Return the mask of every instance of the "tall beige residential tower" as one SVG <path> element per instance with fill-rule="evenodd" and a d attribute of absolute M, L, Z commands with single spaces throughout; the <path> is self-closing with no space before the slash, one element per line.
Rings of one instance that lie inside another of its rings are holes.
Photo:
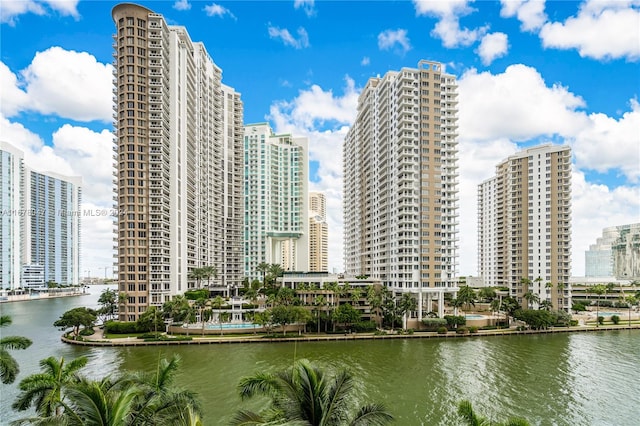
<path fill-rule="evenodd" d="M 389 71 L 383 77 L 371 78 L 359 96 L 357 118 L 346 136 L 343 149 L 344 183 L 345 271 L 347 275 L 365 275 L 382 280 L 387 287 L 397 293 L 412 293 L 418 298 L 417 318 L 422 319 L 423 313 L 438 310 L 441 317 L 444 312 L 444 294 L 458 291 L 456 275 L 458 242 L 457 135 L 457 85 L 455 77 L 444 72 L 443 65 L 437 62 L 421 61 L 416 68 L 404 68 L 399 71 Z"/>
<path fill-rule="evenodd" d="M 545 300 L 552 303 L 555 309 L 570 309 L 571 295 L 569 286 L 571 251 L 571 152 L 568 146 L 545 144 L 518 152 L 496 166 L 496 175 L 478 186 L 478 253 L 479 273 L 487 285 L 508 287 L 511 295 L 522 304 L 536 308 Z M 531 303 L 525 299 L 526 292 L 532 292 L 539 301 Z"/>
<path fill-rule="evenodd" d="M 196 285 L 189 273 L 195 268 L 213 266 L 218 273 L 210 281 L 212 291 L 227 292 L 242 282 L 242 171 L 243 159 L 242 136 L 242 105 L 239 94 L 221 82 L 221 70 L 212 60 L 202 43 L 192 41 L 184 27 L 169 26 L 163 17 L 144 7 L 132 4 L 118 4 L 111 13 L 117 30 L 114 36 L 114 111 L 116 204 L 119 214 L 116 225 L 116 261 L 120 293 L 127 293 L 127 302 L 121 308 L 120 320 L 135 320 L 150 306 L 160 306 L 172 297 Z"/>
<path fill-rule="evenodd" d="M 326 219 L 326 199 L 324 194 L 319 192 L 309 192 L 309 271 L 314 272 L 323 272 L 328 271 L 328 227 Z"/>

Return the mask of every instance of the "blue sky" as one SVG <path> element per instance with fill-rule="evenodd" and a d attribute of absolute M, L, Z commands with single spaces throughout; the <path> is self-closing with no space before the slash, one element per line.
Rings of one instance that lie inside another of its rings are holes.
<path fill-rule="evenodd" d="M 245 123 L 269 121 L 276 130 L 310 137 L 312 189 L 324 191 L 328 197 L 330 236 L 330 267 L 342 271 L 342 176 L 340 152 L 343 136 L 355 116 L 358 94 L 368 78 L 405 67 L 415 67 L 420 59 L 440 61 L 459 80 L 460 200 L 460 274 L 476 275 L 476 185 L 491 176 L 497 163 L 521 148 L 544 142 L 571 144 L 573 151 L 573 275 L 584 275 L 584 253 L 605 227 L 640 221 L 640 65 L 640 0 L 556 1 L 532 0 L 474 1 L 220 1 L 137 1 L 165 17 L 170 24 L 185 26 L 193 41 L 202 41 L 215 62 L 223 69 L 223 81 L 243 94 Z M 89 210 L 111 208 L 111 114 L 112 8 L 118 1 L 1 0 L 0 137 L 25 151 L 27 162 L 36 168 L 84 177 L 84 207 Z M 84 219 L 83 270 L 100 277 L 111 263 L 111 226 L 107 217 Z"/>

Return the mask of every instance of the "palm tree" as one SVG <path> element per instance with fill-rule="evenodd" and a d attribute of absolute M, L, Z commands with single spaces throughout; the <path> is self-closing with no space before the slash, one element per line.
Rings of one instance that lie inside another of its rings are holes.
<path fill-rule="evenodd" d="M 218 315 L 217 319 L 219 323 L 220 327 L 220 334 L 223 335 L 222 318 L 222 314 L 221 310 L 223 305 L 225 304 L 225 300 L 220 296 L 219 295 L 212 299 L 211 302 L 211 306 L 212 310 L 215 309 L 218 311 Z"/>
<path fill-rule="evenodd" d="M 522 418 L 514 417 L 510 418 L 504 423 L 500 423 L 494 422 L 478 415 L 473 409 L 471 402 L 467 400 L 464 400 L 459 403 L 457 412 L 467 426 L 529 426 L 530 424 L 528 421 Z"/>
<path fill-rule="evenodd" d="M 596 327 L 599 327 L 599 307 L 600 297 L 601 295 L 606 293 L 607 289 L 605 285 L 601 284 L 599 284 L 591 287 L 590 292 L 599 296 L 596 302 Z"/>
<path fill-rule="evenodd" d="M 14 382 L 19 372 L 19 367 L 17 362 L 7 350 L 20 349 L 27 349 L 32 343 L 31 339 L 19 336 L 8 336 L 0 338 L 0 378 L 3 384 L 9 384 Z M 0 316 L 0 327 L 4 327 L 10 325 L 12 321 L 10 316 Z"/>
<path fill-rule="evenodd" d="M 63 388 L 70 384 L 78 382 L 79 378 L 77 372 L 87 364 L 87 357 L 79 357 L 65 364 L 64 358 L 50 357 L 40 361 L 40 365 L 43 372 L 30 375 L 21 381 L 19 385 L 20 393 L 12 406 L 13 409 L 20 411 L 26 410 L 33 405 L 36 411 L 39 415 L 47 417 L 60 415 L 64 404 L 64 399 Z"/>
<path fill-rule="evenodd" d="M 128 294 L 124 292 L 119 292 L 118 295 L 118 312 L 119 320 L 123 322 L 126 318 L 126 307 L 128 302 L 128 298 L 129 298 Z M 123 308 L 125 309 L 121 309 L 121 305 Z"/>
<path fill-rule="evenodd" d="M 212 277 L 214 280 L 218 278 L 218 272 L 216 267 L 214 266 L 206 266 L 200 269 L 202 269 L 202 276 L 207 279 L 207 287 L 210 288 L 210 281 Z"/>
<path fill-rule="evenodd" d="M 467 285 L 461 287 L 457 294 L 457 298 L 462 304 L 466 305 L 465 316 L 466 319 L 466 310 L 469 310 L 471 305 L 475 307 L 476 293 L 472 288 Z"/>
<path fill-rule="evenodd" d="M 382 306 L 383 300 L 382 296 L 382 292 L 378 290 L 372 285 L 367 288 L 367 301 L 374 313 L 375 311 L 375 316 L 377 327 L 381 327 L 381 323 L 382 319 L 380 314 L 380 310 Z"/>
<path fill-rule="evenodd" d="M 533 305 L 539 303 L 540 299 L 538 295 L 529 290 L 523 296 L 523 297 L 528 303 L 528 307 L 529 309 L 533 309 Z"/>
<path fill-rule="evenodd" d="M 457 316 L 458 314 L 458 309 L 462 307 L 464 304 L 464 302 L 458 298 L 453 298 L 449 300 L 450 307 L 451 305 L 454 309 L 454 316 Z"/>
<path fill-rule="evenodd" d="M 313 305 L 317 307 L 317 332 L 319 335 L 320 331 L 320 315 L 321 307 L 323 310 L 328 303 L 324 295 L 317 295 L 314 299 Z"/>
<path fill-rule="evenodd" d="M 355 384 L 353 376 L 346 370 L 339 371 L 334 377 L 329 377 L 320 369 L 311 365 L 307 360 L 299 360 L 290 368 L 275 374 L 265 373 L 258 373 L 253 376 L 242 378 L 239 387 L 240 394 L 243 399 L 259 395 L 266 396 L 271 399 L 271 407 L 260 413 L 242 410 L 235 415 L 231 425 L 296 424 L 313 426 L 364 425 L 386 425 L 394 419 L 381 404 L 374 404 L 354 407 L 352 396 Z"/>
<path fill-rule="evenodd" d="M 401 298 L 398 304 L 398 315 L 403 316 L 403 325 L 406 330 L 407 324 L 408 316 L 411 312 L 417 310 L 417 302 L 413 295 L 409 293 L 403 293 Z"/>
<path fill-rule="evenodd" d="M 201 415 L 201 406 L 193 392 L 180 389 L 175 387 L 174 383 L 181 361 L 179 356 L 175 355 L 170 359 L 160 359 L 157 365 L 156 371 L 152 373 L 140 372 L 135 373 L 129 378 L 124 381 L 126 387 L 134 386 L 139 392 L 135 399 L 134 414 L 128 424 L 133 425 L 154 425 L 158 424 L 173 425 L 183 416 L 183 412 L 186 408 L 190 408 L 194 414 Z"/>
<path fill-rule="evenodd" d="M 266 288 L 266 274 L 271 266 L 267 263 L 265 262 L 261 262 L 257 265 L 256 270 L 258 272 L 262 272 L 263 280 L 262 279 L 262 284 L 263 288 Z"/>
<path fill-rule="evenodd" d="M 201 268 L 194 268 L 189 272 L 188 277 L 190 279 L 195 279 L 196 281 L 196 286 L 197 288 L 201 288 L 201 284 L 200 286 L 201 281 L 205 276 L 205 271 Z"/>

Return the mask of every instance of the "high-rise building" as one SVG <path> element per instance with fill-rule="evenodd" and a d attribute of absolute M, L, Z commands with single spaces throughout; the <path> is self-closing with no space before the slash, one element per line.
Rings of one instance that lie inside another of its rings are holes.
<path fill-rule="evenodd" d="M 260 263 L 278 264 L 286 271 L 305 271 L 309 270 L 308 180 L 309 176 L 308 155 L 308 140 L 304 137 L 295 137 L 289 134 L 275 134 L 268 123 L 257 123 L 244 126 L 244 148 L 245 152 L 244 173 L 244 201 L 245 205 L 244 238 L 245 249 L 244 266 L 244 273 L 250 280 L 262 278 L 262 273 L 258 272 L 257 267 Z"/>
<path fill-rule="evenodd" d="M 640 278 L 640 223 L 624 225 L 609 227 L 602 230 L 602 237 L 598 238 L 595 244 L 590 245 L 589 250 L 585 252 L 585 277 L 614 277 L 617 279 L 627 279 L 634 280 Z"/>
<path fill-rule="evenodd" d="M 2 213 L 0 217 L 1 223 L 0 230 L 1 282 L 1 289 L 15 289 L 21 287 L 21 267 L 22 263 L 21 254 L 21 227 L 23 219 L 20 213 L 24 211 L 21 194 L 22 182 L 22 176 L 24 165 L 24 155 L 21 151 L 4 142 L 0 142 L 0 192 L 2 203 Z"/>
<path fill-rule="evenodd" d="M 26 218 L 24 231 L 25 239 L 28 238 L 28 249 L 24 251 L 23 260 L 23 265 L 41 265 L 44 269 L 44 283 L 52 281 L 59 284 L 77 284 L 80 280 L 80 231 L 81 213 L 80 208 L 82 179 L 78 177 L 67 177 L 52 172 L 40 173 L 30 169 L 24 176 L 23 205 L 26 210 L 35 213 Z"/>
<path fill-rule="evenodd" d="M 222 83 L 221 69 L 211 59 L 202 43 L 192 41 L 184 27 L 168 25 L 164 17 L 144 7 L 132 4 L 118 4 L 111 13 L 117 30 L 114 36 L 114 111 L 116 176 L 117 236 L 117 262 L 119 290 L 128 295 L 127 303 L 122 307 L 120 320 L 135 320 L 150 306 L 160 306 L 173 296 L 197 285 L 209 285 L 211 290 L 227 294 L 242 282 L 242 124 L 243 108 L 239 93 Z M 206 281 L 194 280 L 192 270 L 207 266 L 214 267 L 217 273 Z"/>
<path fill-rule="evenodd" d="M 309 192 L 309 204 L 310 208 L 309 217 L 309 272 L 328 272 L 328 227 L 326 219 L 326 199 L 324 194 L 319 192 Z"/>
<path fill-rule="evenodd" d="M 2 195 L 2 228 L 0 236 L 2 252 L 2 288 L 11 288 L 41 286 L 48 282 L 54 282 L 60 284 L 78 284 L 80 280 L 80 266 L 81 178 L 66 176 L 51 172 L 37 172 L 25 164 L 23 152 L 2 141 L 0 169 L 2 177 L 0 188 Z M 38 271 L 38 280 L 34 280 L 31 274 L 24 271 Z"/>
<path fill-rule="evenodd" d="M 389 71 L 383 77 L 370 78 L 359 97 L 357 118 L 346 136 L 343 149 L 344 181 L 345 273 L 349 275 L 365 275 L 379 279 L 395 293 L 412 293 L 418 295 L 418 319 L 422 319 L 423 313 L 435 310 L 432 302 L 436 300 L 440 317 L 444 312 L 444 294 L 458 291 L 456 275 L 458 242 L 457 89 L 456 77 L 444 72 L 444 66 L 438 62 L 420 61 L 417 68 L 404 68 L 399 71 Z"/>
<path fill-rule="evenodd" d="M 545 300 L 552 303 L 555 309 L 570 309 L 570 291 L 569 285 L 571 252 L 571 152 L 568 146 L 546 144 L 518 152 L 496 166 L 496 175 L 480 184 L 478 188 L 478 255 L 479 273 L 487 286 L 508 286 L 511 295 L 521 303 L 525 300 L 525 293 L 532 292 L 540 300 L 531 304 L 535 308 Z"/>

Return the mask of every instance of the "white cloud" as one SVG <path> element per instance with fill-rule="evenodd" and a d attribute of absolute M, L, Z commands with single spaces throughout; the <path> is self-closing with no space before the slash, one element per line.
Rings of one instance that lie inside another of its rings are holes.
<path fill-rule="evenodd" d="M 11 107 L 6 111 L 4 105 L 2 110 L 9 114 L 11 109 L 16 107 L 45 114 L 49 114 L 81 121 L 89 121 L 93 120 L 110 121 L 112 114 L 112 66 L 108 64 L 101 64 L 91 55 L 85 52 L 68 51 L 58 47 L 51 47 L 45 51 L 37 53 L 29 67 L 20 72 L 20 81 L 11 79 L 6 70 L 0 70 L 3 84 L 10 82 L 14 85 L 5 89 L 10 97 Z M 24 95 L 19 93 L 24 88 Z"/>
<path fill-rule="evenodd" d="M 0 103 L 0 112 L 4 115 L 10 117 L 21 111 L 24 106 L 28 104 L 28 96 L 21 88 L 16 75 L 2 62 L 0 62 L 0 85 L 2 88 L 2 100 Z"/>
<path fill-rule="evenodd" d="M 366 56 L 364 57 L 363 57 L 360 63 L 363 66 L 368 66 L 370 63 L 370 58 Z"/>
<path fill-rule="evenodd" d="M 477 50 L 477 52 L 481 59 L 484 65 L 489 65 L 497 58 L 506 55 L 508 48 L 508 37 L 505 33 L 497 32 L 495 33 L 491 33 L 484 36 Z"/>
<path fill-rule="evenodd" d="M 77 9 L 78 0 L 3 0 L 0 9 L 0 22 L 8 24 L 12 26 L 15 25 L 17 17 L 23 14 L 29 13 L 33 13 L 37 15 L 43 15 L 47 14 L 49 10 L 56 12 L 63 16 L 71 16 L 78 20 L 79 16 Z"/>
<path fill-rule="evenodd" d="M 398 46 L 398 49 L 401 54 L 404 54 L 411 49 L 410 41 L 407 35 L 407 29 L 400 29 L 394 30 L 388 29 L 378 34 L 378 45 L 379 49 L 384 50 L 390 50 Z"/>
<path fill-rule="evenodd" d="M 500 14 L 503 17 L 511 17 L 516 16 L 521 23 L 521 29 L 524 31 L 531 31 L 539 29 L 546 22 L 547 18 L 545 11 L 545 0 L 501 0 L 502 7 Z"/>
<path fill-rule="evenodd" d="M 473 10 L 467 5 L 473 2 L 473 0 L 450 0 L 444 1 L 422 0 L 413 0 L 414 5 L 417 15 L 433 15 L 438 16 L 455 15 L 462 16 L 468 14 Z"/>
<path fill-rule="evenodd" d="M 624 58 L 628 60 L 635 61 L 640 58 L 640 38 L 639 34 L 640 16 L 640 0 L 621 0 L 617 1 L 589 0 L 582 5 L 577 15 L 570 17 L 563 22 L 551 22 L 544 24 L 539 35 L 545 48 L 571 49 L 576 48 L 581 56 L 593 58 L 598 60 Z"/>
<path fill-rule="evenodd" d="M 478 73 L 475 69 L 468 70 L 460 79 L 460 94 L 459 98 L 460 118 L 460 135 L 466 138 L 476 140 L 487 140 L 504 137 L 519 141 L 523 141 L 543 135 L 557 134 L 563 136 L 575 135 L 579 129 L 585 126 L 588 120 L 585 114 L 576 110 L 584 106 L 584 101 L 559 84 L 548 87 L 536 69 L 519 64 L 509 66 L 502 74 L 493 75 L 489 72 Z"/>
<path fill-rule="evenodd" d="M 180 11 L 189 10 L 191 9 L 191 5 L 188 0 L 176 0 L 173 6 L 173 8 Z"/>
<path fill-rule="evenodd" d="M 459 21 L 460 17 L 467 15 L 474 10 L 468 5 L 474 0 L 427 1 L 429 0 L 413 0 L 414 5 L 417 15 L 433 16 L 439 19 L 432 32 L 432 35 L 441 39 L 445 47 L 450 48 L 470 45 L 480 38 L 487 30 L 487 26 L 480 27 L 475 29 L 461 28 Z"/>
<path fill-rule="evenodd" d="M 327 200 L 327 219 L 329 230 L 329 268 L 343 271 L 343 239 L 342 194 L 342 144 L 349 126 L 355 118 L 359 91 L 355 88 L 353 80 L 347 76 L 344 92 L 340 97 L 331 91 L 326 91 L 315 84 L 307 90 L 300 91 L 297 97 L 290 101 L 275 102 L 271 105 L 269 118 L 277 132 L 285 132 L 309 137 L 310 161 L 317 161 L 319 165 L 318 173 L 319 181 L 310 183 L 310 190 L 323 192 Z"/>
<path fill-rule="evenodd" d="M 289 45 L 297 49 L 309 47 L 309 40 L 308 35 L 306 31 L 303 27 L 298 28 L 297 32 L 298 38 L 293 37 L 288 29 L 283 29 L 269 25 L 268 31 L 270 38 L 275 39 L 280 39 L 285 45 Z"/>
<path fill-rule="evenodd" d="M 589 114 L 589 125 L 580 130 L 575 136 L 572 143 L 577 165 L 581 168 L 605 172 L 614 169 L 619 169 L 631 182 L 638 183 L 640 179 L 640 106 L 636 100 L 632 98 L 631 103 L 632 110 L 626 113 L 618 120 L 601 113 Z"/>
<path fill-rule="evenodd" d="M 223 17 L 228 14 L 232 19 L 237 19 L 233 13 L 228 9 L 216 3 L 212 3 L 211 5 L 208 5 L 203 8 L 207 16 L 214 16 Z"/>
<path fill-rule="evenodd" d="M 294 3 L 294 8 L 297 9 L 302 9 L 308 17 L 310 17 L 314 16 L 316 12 L 315 9 L 315 0 L 295 0 Z"/>

